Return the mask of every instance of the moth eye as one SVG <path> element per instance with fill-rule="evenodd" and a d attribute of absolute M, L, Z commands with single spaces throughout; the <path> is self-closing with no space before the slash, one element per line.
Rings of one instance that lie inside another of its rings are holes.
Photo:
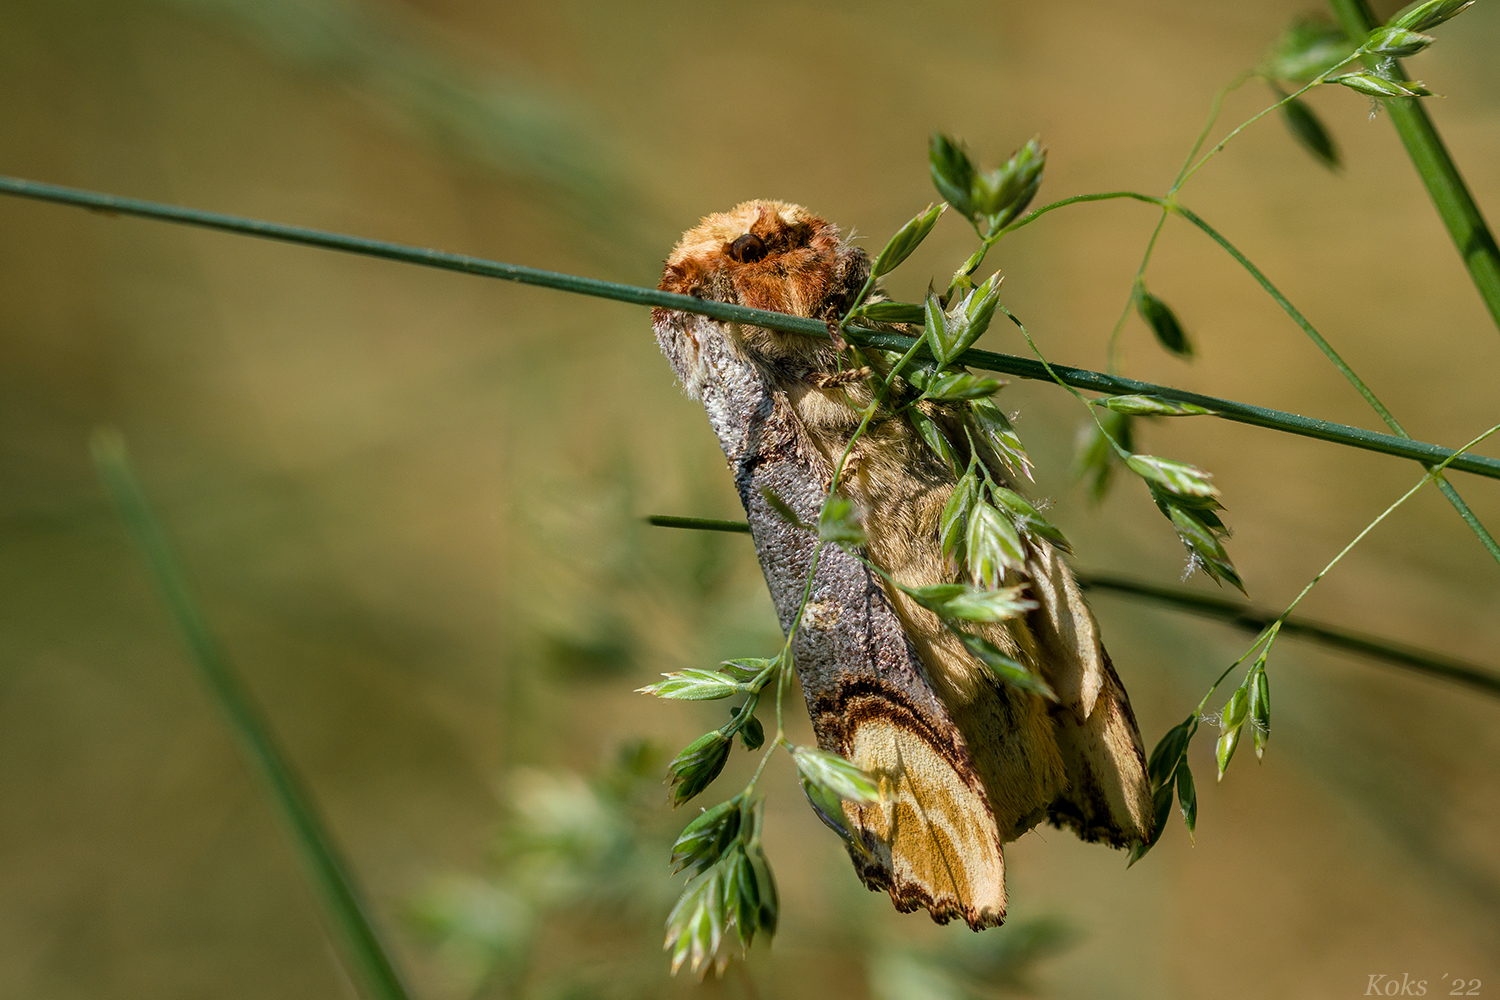
<path fill-rule="evenodd" d="M 761 259 L 766 255 L 767 249 L 765 243 L 756 235 L 747 233 L 734 241 L 728 248 L 728 254 L 735 261 L 741 263 L 752 263 Z"/>

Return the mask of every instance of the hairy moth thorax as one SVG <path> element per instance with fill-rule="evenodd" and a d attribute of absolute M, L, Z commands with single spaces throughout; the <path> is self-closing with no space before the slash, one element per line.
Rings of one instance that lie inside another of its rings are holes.
<path fill-rule="evenodd" d="M 1045 539 L 1027 538 L 1025 570 L 1009 583 L 1025 583 L 1038 608 L 1027 616 L 977 627 L 985 639 L 1047 680 L 1058 702 L 1007 685 L 971 656 L 939 619 L 844 550 L 829 545 L 818 562 L 807 610 L 793 643 L 796 667 L 819 743 L 875 775 L 883 789 L 880 803 L 844 806 L 857 840 L 849 855 L 867 886 L 889 891 L 899 910 L 926 907 L 940 923 L 958 917 L 976 929 L 1001 923 L 1005 912 L 1003 844 L 1044 820 L 1120 848 L 1152 837 L 1151 799 L 1136 721 L 1072 574 Z M 810 524 L 827 498 L 834 464 L 855 432 L 859 411 L 872 397 L 866 386 L 845 376 L 854 363 L 833 343 L 659 309 L 652 313 L 657 340 L 689 394 L 701 401 L 728 460 L 783 629 L 791 628 L 811 568 L 815 540 L 777 515 L 765 497 L 770 490 Z M 796 205 L 755 200 L 706 218 L 683 237 L 666 262 L 661 289 L 817 319 L 837 320 L 869 276 L 867 256 L 844 242 L 837 228 Z M 838 489 L 864 511 L 868 558 L 906 587 L 954 581 L 956 569 L 942 551 L 937 524 L 956 482 L 953 470 L 929 450 L 904 416 L 886 412 L 856 441 Z M 931 408 L 931 419 L 950 422 L 964 442 L 961 412 Z M 1009 485 L 996 457 L 982 450 L 975 457 Z"/>
<path fill-rule="evenodd" d="M 865 252 L 845 244 L 837 228 L 799 206 L 769 201 L 750 201 L 728 212 L 710 216 L 684 236 L 667 260 L 660 289 L 707 299 L 826 320 L 837 320 L 846 301 L 855 295 L 869 272 Z M 793 376 L 834 366 L 837 354 L 832 344 L 763 329 L 735 327 L 733 333 L 741 340 L 746 355 Z M 698 395 L 693 382 L 683 378 L 691 394 Z M 652 317 L 660 324 L 663 310 L 655 310 Z"/>

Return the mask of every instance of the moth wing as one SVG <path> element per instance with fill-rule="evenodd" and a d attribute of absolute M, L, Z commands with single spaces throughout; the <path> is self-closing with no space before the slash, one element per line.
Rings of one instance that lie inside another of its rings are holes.
<path fill-rule="evenodd" d="M 846 812 L 868 852 L 851 851 L 857 871 L 868 886 L 889 890 L 897 908 L 906 913 L 925 906 L 940 923 L 957 916 L 976 929 L 1000 924 L 1005 916 L 1006 898 L 1000 836 L 982 788 L 971 776 L 969 780 L 922 734 L 888 717 L 873 717 L 851 726 L 848 757 L 879 780 L 881 800 L 870 804 L 846 804 Z"/>
<path fill-rule="evenodd" d="M 851 850 L 857 870 L 869 887 L 888 890 L 903 912 L 925 905 L 941 923 L 960 916 L 976 929 L 1001 922 L 1005 906 L 1001 837 L 969 748 L 875 574 L 848 552 L 829 546 L 819 559 L 792 650 L 820 748 L 843 755 L 877 774 L 888 795 L 878 803 L 846 809 L 862 845 Z M 834 347 L 658 308 L 652 315 L 658 342 L 688 394 L 701 400 L 730 467 L 783 631 L 794 627 L 812 566 L 815 540 L 781 519 L 765 496 L 769 489 L 804 522 L 814 522 L 831 484 L 829 456 L 819 451 L 787 395 L 804 387 L 798 366 L 834 372 L 838 358 Z M 870 268 L 862 252 L 842 244 L 835 229 L 794 206 L 748 202 L 728 214 L 710 217 L 684 237 L 667 262 L 662 288 L 705 297 L 813 315 L 815 305 L 863 287 Z M 801 241 L 782 261 L 794 265 L 768 284 L 762 271 L 737 268 L 724 261 L 726 241 L 754 226 L 779 226 L 783 235 Z"/>
<path fill-rule="evenodd" d="M 888 891 L 898 909 L 908 912 L 924 906 L 939 923 L 958 917 L 976 929 L 1000 924 L 1006 912 L 1002 839 L 985 788 L 963 734 L 935 687 L 878 577 L 851 554 L 830 546 L 820 558 L 803 624 L 793 645 L 796 666 L 820 748 L 840 754 L 876 777 L 883 795 L 878 803 L 845 806 L 846 817 L 860 844 L 849 851 L 859 875 L 869 888 Z M 794 443 L 798 426 L 774 416 L 764 424 L 758 446 L 744 453 L 742 493 L 763 570 L 784 623 L 796 607 L 812 555 L 812 539 L 777 517 L 761 489 L 770 489 L 805 521 L 814 519 L 826 490 L 811 450 Z"/>
<path fill-rule="evenodd" d="M 887 890 L 903 912 L 925 906 L 940 923 L 959 917 L 976 929 L 1000 924 L 1005 912 L 1004 872 L 1000 832 L 970 750 L 876 574 L 851 554 L 831 545 L 820 555 L 803 619 L 793 645 L 794 660 L 820 748 L 840 754 L 878 777 L 884 794 L 880 803 L 845 808 L 864 849 L 850 849 L 857 871 L 869 888 Z M 811 535 L 784 520 L 767 497 L 771 493 L 805 523 L 815 522 L 828 490 L 829 469 L 794 408 L 772 378 L 742 357 L 724 326 L 693 322 L 694 372 L 706 366 L 709 376 L 697 382 L 727 458 L 748 517 L 759 561 L 784 630 L 790 627 L 801 602 L 816 544 Z"/>
<path fill-rule="evenodd" d="M 1083 840 L 1104 842 L 1120 847 L 1148 841 L 1154 836 L 1150 788 L 1140 734 L 1127 695 L 1098 636 L 1098 627 L 1073 574 L 1055 548 L 1043 540 L 1034 541 L 1027 566 L 1033 595 L 1040 605 L 1027 619 L 1037 642 L 1041 671 L 1060 699 L 1053 715 L 1056 737 L 1067 774 L 1067 787 L 1048 812 L 1053 824 L 1073 829 Z"/>

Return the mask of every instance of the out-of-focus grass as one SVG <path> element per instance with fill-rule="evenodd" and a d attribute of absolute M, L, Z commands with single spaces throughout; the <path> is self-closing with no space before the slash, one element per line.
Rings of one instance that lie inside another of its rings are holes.
<path fill-rule="evenodd" d="M 412 7 L 347 0 L 162 0 L 167 6 L 195 17 L 207 26 L 253 42 L 277 60 L 322 82 L 346 88 L 367 103 L 376 115 L 399 130 L 433 142 L 458 163 L 503 177 L 577 223 L 578 241 L 619 266 L 634 269 L 640 256 L 652 252 L 643 229 L 646 212 L 639 190 L 618 162 L 619 154 L 583 107 L 554 91 L 527 84 L 490 66 L 483 71 L 467 66 L 457 50 L 465 48 Z M 481 65 L 480 51 L 469 45 L 472 62 Z"/>
<path fill-rule="evenodd" d="M 447 275 L 32 205 L 0 204 L 0 622 L 0 992 L 39 996 L 329 996 L 345 989 L 285 840 L 199 690 L 86 464 L 86 431 L 101 421 L 123 425 L 223 638 L 327 812 L 425 997 L 465 995 L 483 951 L 441 943 L 399 919 L 447 885 L 499 942 L 528 925 L 527 995 L 555 996 L 578 984 L 649 995 L 700 989 L 666 981 L 650 885 L 672 892 L 660 839 L 687 820 L 640 780 L 640 861 L 613 867 L 638 909 L 600 909 L 575 928 L 564 905 L 505 904 L 528 865 L 506 838 L 525 825 L 517 767 L 586 802 L 629 741 L 648 736 L 669 753 L 720 719 L 714 707 L 659 706 L 629 692 L 657 673 L 774 649 L 776 626 L 746 539 L 649 528 L 644 512 L 740 517 L 701 410 L 673 387 L 641 311 Z M 934 126 L 962 134 L 991 162 L 1039 131 L 1051 149 L 1044 196 L 1168 183 L 1217 86 L 1251 62 L 1300 6 L 959 5 L 941 16 L 913 6 L 629 9 L 591 4 L 285 5 L 289 17 L 344 16 L 461 81 L 496 76 L 541 99 L 604 184 L 633 189 L 622 224 L 574 212 L 564 169 L 451 153 L 387 76 L 293 57 L 236 18 L 156 4 L 18 0 L 0 9 L 0 153 L 6 172 L 596 274 L 647 282 L 678 230 L 746 197 L 785 197 L 880 239 L 931 199 L 921 151 Z M 902 944 L 918 973 L 964 942 L 1004 952 L 1040 917 L 1075 928 L 1070 948 L 1035 962 L 1029 983 L 1061 996 L 1286 995 L 1345 995 L 1381 971 L 1494 978 L 1498 887 L 1495 707 L 1460 692 L 1283 643 L 1272 666 L 1278 729 L 1265 762 L 1201 792 L 1198 845 L 1174 836 L 1127 874 L 1120 856 L 1044 829 L 1008 848 L 1015 926 L 970 939 L 864 892 L 782 768 L 770 772 L 767 847 L 782 887 L 786 927 L 749 970 L 766 995 L 866 997 L 896 976 L 868 962 Z M 1487 422 L 1500 346 L 1387 125 L 1343 93 L 1311 95 L 1348 164 L 1336 178 L 1305 156 L 1273 121 L 1249 132 L 1192 183 L 1186 199 L 1278 281 L 1420 438 L 1456 443 Z M 1177 422 L 1146 427 L 1144 445 L 1212 468 L 1233 512 L 1235 558 L 1257 603 L 1279 605 L 1412 479 L 1409 465 L 1245 428 Z M 1363 407 L 1241 273 L 1189 231 L 1168 228 L 1151 273 L 1199 348 L 1192 367 L 1160 354 L 1139 325 L 1126 332 L 1131 375 L 1361 424 Z M 1499 637 L 1493 567 L 1443 502 L 1414 500 L 1332 574 L 1305 609 L 1312 616 L 1490 663 Z M 1010 304 L 1056 360 L 1097 366 L 1153 219 L 1125 205 L 1063 211 L 997 247 Z M 1095 510 L 1065 480 L 1076 412 L 1048 386 L 1012 385 L 1002 396 L 1039 465 L 1039 491 L 1088 566 L 1175 580 L 1181 551 L 1149 503 L 1124 488 Z M 1099 597 L 1096 609 L 1149 741 L 1179 718 L 1240 644 L 1213 626 Z M 1480 3 L 1412 67 L 1446 98 L 1431 110 L 1483 206 L 1500 190 L 1498 14 Z M 907 266 L 907 299 L 963 256 L 968 240 L 945 223 Z M 1463 488 L 1483 518 L 1500 524 L 1500 501 L 1480 483 Z M 999 327 L 979 346 L 1015 350 Z M 638 203 L 668 218 L 631 224 Z M 1259 109 L 1248 91 L 1229 118 Z"/>
<path fill-rule="evenodd" d="M 96 468 L 127 533 L 138 548 L 166 612 L 178 630 L 198 674 L 267 799 L 284 826 L 288 841 L 301 857 L 310 884 L 347 969 L 359 982 L 361 993 L 377 1000 L 407 1000 L 409 993 L 393 961 L 391 950 L 378 933 L 361 889 L 333 841 L 317 807 L 277 743 L 269 725 L 225 655 L 191 591 L 187 577 L 132 468 L 123 437 L 113 428 L 103 428 L 91 435 L 90 450 Z"/>

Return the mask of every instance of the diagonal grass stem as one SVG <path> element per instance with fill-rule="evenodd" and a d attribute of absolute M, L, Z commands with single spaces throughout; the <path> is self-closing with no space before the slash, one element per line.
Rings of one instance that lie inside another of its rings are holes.
<path fill-rule="evenodd" d="M 1446 148 L 1420 98 L 1384 98 L 1380 100 L 1431 198 L 1496 326 L 1500 328 L 1500 250 L 1490 228 Z M 1340 23 L 1349 37 L 1359 38 L 1379 25 L 1365 0 L 1329 0 Z M 1392 61 L 1392 71 L 1401 79 L 1406 79 L 1398 61 Z M 1378 60 L 1366 55 L 1367 66 L 1378 71 Z"/>
<path fill-rule="evenodd" d="M 1383 521 L 1428 483 L 1438 479 L 1443 471 L 1454 459 L 1449 458 L 1428 468 L 1426 475 L 1376 517 L 1330 560 L 1303 588 L 1280 615 L 1264 628 L 1241 657 L 1224 670 L 1212 684 L 1197 709 L 1200 714 L 1210 698 L 1231 672 L 1251 656 L 1258 647 L 1264 646 L 1263 657 L 1267 654 L 1286 621 L 1304 598 L 1336 565 Z M 1500 431 L 1499 423 L 1473 438 L 1455 453 L 1455 458 Z"/>
<path fill-rule="evenodd" d="M 161 598 L 181 634 L 200 675 L 287 828 L 291 840 L 301 856 L 324 913 L 342 949 L 343 956 L 370 1000 L 406 1000 L 409 994 L 394 963 L 377 932 L 363 896 L 313 801 L 274 739 L 269 726 L 224 653 L 193 596 L 163 528 L 154 515 L 130 463 L 122 436 L 115 430 L 99 430 L 91 439 L 91 452 L 97 470 L 132 539 L 141 550 Z"/>
<path fill-rule="evenodd" d="M 125 214 L 500 279 L 635 304 L 674 309 L 816 338 L 828 338 L 827 325 L 812 319 L 706 300 L 662 291 L 382 241 L 122 197 L 15 178 L 0 176 L 0 194 L 81 207 L 108 214 Z M 1054 363 L 1057 378 L 1075 388 L 1112 394 L 1152 394 L 1205 406 L 1221 418 L 1419 461 L 1436 462 L 1454 454 L 1451 449 L 1292 413 Z M 973 349 L 957 360 L 967 366 L 1050 382 L 1053 377 L 1035 360 Z M 1162 207 L 1164 198 L 1124 191 L 1076 196 L 1039 208 L 1006 228 L 1010 233 L 1060 207 L 1124 198 Z M 912 349 L 914 339 L 892 332 L 853 327 L 846 330 L 850 342 L 903 352 Z M 1453 462 L 1451 468 L 1500 479 L 1500 460 L 1465 454 Z"/>

